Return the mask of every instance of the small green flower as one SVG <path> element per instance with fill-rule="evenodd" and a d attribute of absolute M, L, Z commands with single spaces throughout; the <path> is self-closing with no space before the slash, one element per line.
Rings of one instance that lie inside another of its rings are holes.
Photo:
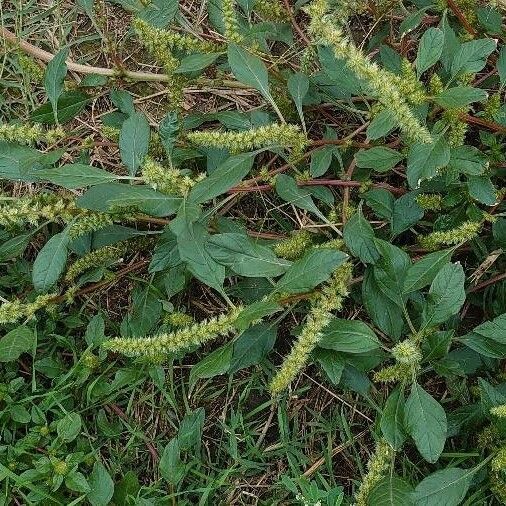
<path fill-rule="evenodd" d="M 147 156 L 142 165 L 142 177 L 146 183 L 162 193 L 182 196 L 186 196 L 197 181 L 186 175 L 183 175 L 180 170 L 171 168 L 166 168 L 151 158 Z"/>
<path fill-rule="evenodd" d="M 441 209 L 442 205 L 442 196 L 438 194 L 418 194 L 415 199 L 417 203 L 422 209 L 426 210 L 437 211 Z"/>
<path fill-rule="evenodd" d="M 225 26 L 224 33 L 225 37 L 228 41 L 233 42 L 240 45 L 243 40 L 242 36 L 239 32 L 239 28 L 236 16 L 235 7 L 235 0 L 222 0 L 222 9 L 224 28 Z"/>
<path fill-rule="evenodd" d="M 491 414 L 499 418 L 506 418 L 506 404 L 502 404 L 502 405 L 495 406 L 490 409 L 490 414 Z"/>
<path fill-rule="evenodd" d="M 289 354 L 284 360 L 280 368 L 271 382 L 269 389 L 272 395 L 277 395 L 287 388 L 306 364 L 310 355 L 322 337 L 322 332 L 332 318 L 331 311 L 341 309 L 343 300 L 348 295 L 348 286 L 352 272 L 352 267 L 351 263 L 345 263 L 337 269 L 330 281 L 313 300 L 310 311 L 305 324 L 297 340 Z"/>
<path fill-rule="evenodd" d="M 126 243 L 117 243 L 119 244 L 106 246 L 93 251 L 83 256 L 70 265 L 65 276 L 65 282 L 73 282 L 79 275 L 91 268 L 95 268 L 111 261 L 118 259 L 126 250 Z"/>
<path fill-rule="evenodd" d="M 217 148 L 225 148 L 234 153 L 244 152 L 267 146 L 279 146 L 285 148 L 291 148 L 292 152 L 292 156 L 297 156 L 303 153 L 309 142 L 305 134 L 301 131 L 297 125 L 281 124 L 274 123 L 269 125 L 238 132 L 226 131 L 195 131 L 187 134 L 187 138 L 191 143 L 203 146 Z"/>
<path fill-rule="evenodd" d="M 492 470 L 496 471 L 497 472 L 506 470 L 506 447 L 502 447 L 497 453 L 492 460 L 491 464 Z"/>
<path fill-rule="evenodd" d="M 234 331 L 234 324 L 242 308 L 234 308 L 229 313 L 168 333 L 162 333 L 151 337 L 139 338 L 114 338 L 104 343 L 103 347 L 108 350 L 122 353 L 128 356 L 141 356 L 151 358 L 156 358 L 163 354 L 174 353 L 192 346 L 196 346 L 201 345 L 221 335 L 226 335 Z"/>
<path fill-rule="evenodd" d="M 399 88 L 399 78 L 394 74 L 381 68 L 375 63 L 370 61 L 365 54 L 344 36 L 343 32 L 332 15 L 327 14 L 328 6 L 327 0 L 314 0 L 306 9 L 311 18 L 309 30 L 315 39 L 332 47 L 336 57 L 345 60 L 347 65 L 359 78 L 365 82 L 371 91 L 384 106 L 389 108 L 402 130 L 410 140 L 423 143 L 432 143 L 432 138 L 426 127 L 421 125 L 408 106 L 404 94 Z M 413 96 L 414 101 L 420 100 L 418 96 Z"/>
<path fill-rule="evenodd" d="M 422 355 L 420 349 L 411 339 L 407 339 L 397 344 L 392 350 L 392 354 L 398 363 L 410 365 L 416 365 L 420 363 L 422 359 Z"/>
<path fill-rule="evenodd" d="M 355 496 L 355 506 L 367 506 L 369 494 L 373 488 L 386 474 L 392 461 L 395 452 L 385 440 L 380 440 L 377 444 L 374 453 L 367 464 L 368 470 L 367 474 L 364 477 Z"/>
<path fill-rule="evenodd" d="M 33 125 L 19 124 L 0 124 L 0 140 L 30 145 L 39 142 L 43 142 L 47 144 L 52 144 L 60 140 L 66 136 L 65 131 L 60 127 L 48 130 L 44 130 L 41 125 L 37 124 Z"/>
<path fill-rule="evenodd" d="M 432 251 L 437 249 L 443 245 L 457 245 L 468 241 L 474 238 L 479 232 L 482 226 L 482 222 L 470 221 L 466 221 L 459 226 L 453 229 L 445 231 L 436 231 L 424 236 L 419 236 L 418 242 L 422 247 Z"/>
<path fill-rule="evenodd" d="M 54 306 L 54 300 L 57 296 L 56 293 L 40 295 L 32 302 L 24 303 L 18 300 L 4 303 L 0 305 L 0 324 L 10 323 L 14 323 L 19 320 L 32 318 L 38 310 L 42 309 L 49 310 Z"/>
<path fill-rule="evenodd" d="M 303 228 L 302 230 L 294 231 L 289 238 L 282 240 L 275 245 L 273 249 L 277 256 L 289 260 L 295 260 L 301 257 L 312 244 L 312 234 Z"/>

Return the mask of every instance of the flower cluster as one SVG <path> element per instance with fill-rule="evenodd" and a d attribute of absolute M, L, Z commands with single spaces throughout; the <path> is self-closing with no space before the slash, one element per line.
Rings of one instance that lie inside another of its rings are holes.
<path fill-rule="evenodd" d="M 283 7 L 281 2 L 278 2 L 270 0 L 255 0 L 254 6 L 253 10 L 265 20 L 281 22 L 286 21 L 288 17 L 286 11 Z"/>
<path fill-rule="evenodd" d="M 230 312 L 217 317 L 194 324 L 169 333 L 162 333 L 151 337 L 143 338 L 115 338 L 104 343 L 103 347 L 109 350 L 122 353 L 128 356 L 142 356 L 150 358 L 158 358 L 162 355 L 175 352 L 186 349 L 192 346 L 196 346 L 201 345 L 221 335 L 226 335 L 234 331 L 234 323 L 243 308 L 234 308 Z"/>
<path fill-rule="evenodd" d="M 22 71 L 24 77 L 29 79 L 32 82 L 37 84 L 42 83 L 44 76 L 44 69 L 31 57 L 25 54 L 26 53 L 19 52 L 18 57 L 18 63 Z"/>
<path fill-rule="evenodd" d="M 0 305 L 0 324 L 13 323 L 21 319 L 28 319 L 33 317 L 38 310 L 43 309 L 48 309 L 52 307 L 56 294 L 46 294 L 37 296 L 33 302 L 23 303 L 18 300 L 4 303 Z"/>
<path fill-rule="evenodd" d="M 184 196 L 188 194 L 192 187 L 195 185 L 196 181 L 187 175 L 182 174 L 180 170 L 172 168 L 166 168 L 148 156 L 144 161 L 142 167 L 142 177 L 145 183 L 162 193 Z"/>
<path fill-rule="evenodd" d="M 451 245 L 457 245 L 468 241 L 474 238 L 479 232 L 482 226 L 481 222 L 473 221 L 466 221 L 459 226 L 453 229 L 445 231 L 436 231 L 424 236 L 420 236 L 418 240 L 421 246 L 429 250 L 435 250 L 444 245 L 450 246 Z"/>
<path fill-rule="evenodd" d="M 468 130 L 468 124 L 460 118 L 462 114 L 468 112 L 469 107 L 465 107 L 461 108 L 449 108 L 444 111 L 442 117 L 448 127 L 447 139 L 451 147 L 457 147 L 464 144 L 466 135 Z"/>
<path fill-rule="evenodd" d="M 397 83 L 400 93 L 411 103 L 415 105 L 421 104 L 428 98 L 420 81 L 418 80 L 417 75 L 412 64 L 405 57 L 401 61 L 401 75 L 397 77 Z"/>
<path fill-rule="evenodd" d="M 182 105 L 185 80 L 183 77 L 174 74 L 180 63 L 178 59 L 173 55 L 171 50 L 174 45 L 175 39 L 172 37 L 173 33 L 155 28 L 140 19 L 135 19 L 133 23 L 134 30 L 145 47 L 162 66 L 169 79 L 167 85 L 167 89 L 173 104 L 178 106 Z M 187 36 L 181 36 L 180 44 L 184 42 L 188 44 Z"/>
<path fill-rule="evenodd" d="M 52 144 L 65 137 L 65 131 L 60 127 L 48 130 L 44 130 L 41 125 L 37 124 L 32 125 L 22 124 L 0 124 L 0 140 L 11 142 L 15 142 L 19 144 L 25 144 L 30 145 L 39 142 L 43 142 L 47 144 Z"/>
<path fill-rule="evenodd" d="M 225 148 L 234 153 L 239 153 L 266 146 L 277 146 L 285 148 L 291 148 L 294 156 L 300 155 L 307 146 L 309 142 L 305 134 L 301 132 L 298 126 L 286 124 L 278 124 L 274 123 L 269 125 L 238 132 L 228 131 L 196 131 L 186 134 L 189 141 L 195 144 L 208 147 L 221 148 Z"/>
<path fill-rule="evenodd" d="M 367 506 L 368 502 L 368 496 L 375 485 L 385 476 L 394 455 L 394 451 L 386 441 L 380 440 L 377 444 L 374 453 L 367 464 L 368 472 L 364 477 L 355 496 L 355 506 Z"/>
<path fill-rule="evenodd" d="M 418 194 L 415 199 L 417 203 L 422 209 L 426 210 L 437 211 L 442 208 L 442 196 L 438 194 Z"/>
<path fill-rule="evenodd" d="M 224 28 L 224 35 L 228 41 L 233 42 L 239 44 L 243 41 L 243 37 L 239 32 L 238 22 L 237 21 L 235 9 L 235 0 L 222 0 L 222 8 Z"/>
<path fill-rule="evenodd" d="M 332 279 L 313 300 L 310 311 L 305 324 L 295 344 L 273 379 L 269 387 L 271 394 L 276 395 L 285 390 L 308 361 L 309 357 L 321 338 L 323 329 L 328 325 L 332 317 L 331 311 L 341 309 L 343 299 L 348 295 L 348 285 L 351 278 L 352 268 L 351 263 L 345 263 L 336 270 Z"/>
<path fill-rule="evenodd" d="M 172 312 L 174 313 L 169 313 L 165 315 L 163 319 L 164 323 L 165 323 L 174 327 L 184 327 L 193 324 L 194 321 L 192 316 L 186 313 L 180 312 Z"/>
<path fill-rule="evenodd" d="M 126 243 L 117 243 L 119 244 L 106 246 L 93 251 L 79 258 L 69 267 L 65 276 L 65 281 L 72 282 L 81 274 L 91 268 L 95 268 L 96 267 L 117 259 L 125 252 L 126 247 Z"/>
<path fill-rule="evenodd" d="M 67 231 L 69 238 L 73 240 L 86 234 L 92 232 L 102 229 L 113 224 L 114 221 L 111 215 L 104 213 L 99 213 L 92 212 L 88 213 L 84 213 L 69 224 Z"/>
<path fill-rule="evenodd" d="M 273 248 L 274 251 L 277 256 L 289 260 L 295 260 L 301 257 L 304 253 L 312 244 L 312 234 L 303 228 L 292 233 L 290 237 L 282 240 L 276 244 Z"/>
<path fill-rule="evenodd" d="M 155 54 L 159 51 L 169 52 L 172 50 L 180 50 L 184 52 L 198 52 L 203 53 L 218 52 L 224 48 L 212 42 L 202 40 L 187 34 L 181 34 L 172 30 L 166 30 L 153 27 L 148 23 L 141 19 L 137 18 L 133 20 L 132 25 L 137 35 L 141 40 L 147 49 L 156 57 L 158 56 L 161 61 L 164 56 Z"/>
<path fill-rule="evenodd" d="M 416 335 L 400 342 L 392 348 L 392 355 L 396 362 L 394 365 L 388 366 L 381 369 L 374 374 L 374 380 L 378 382 L 390 383 L 391 382 L 403 382 L 413 377 L 419 369 L 422 358 L 422 354 L 419 347 L 419 341 L 422 336 Z"/>
<path fill-rule="evenodd" d="M 41 221 L 68 221 L 76 214 L 76 207 L 74 201 L 53 194 L 45 193 L 32 196 L 27 196 L 9 200 L 0 201 L 0 225 L 9 228 L 20 226 L 27 224 L 35 225 Z"/>
<path fill-rule="evenodd" d="M 502 447 L 496 454 L 492 460 L 491 464 L 492 470 L 496 471 L 497 472 L 506 470 L 506 447 Z"/>
<path fill-rule="evenodd" d="M 403 94 L 398 85 L 399 80 L 394 74 L 379 67 L 358 49 L 354 44 L 347 40 L 342 31 L 333 21 L 333 17 L 327 14 L 327 0 L 314 0 L 306 10 L 311 17 L 310 30 L 311 34 L 318 40 L 332 47 L 336 57 L 345 60 L 348 66 L 359 78 L 365 82 L 371 91 L 384 106 L 388 107 L 397 121 L 402 131 L 413 141 L 424 143 L 432 142 L 431 136 L 427 128 L 421 125 L 410 109 Z"/>
<path fill-rule="evenodd" d="M 490 409 L 490 414 L 499 418 L 506 418 L 506 404 L 502 404 L 502 405 L 495 406 Z"/>

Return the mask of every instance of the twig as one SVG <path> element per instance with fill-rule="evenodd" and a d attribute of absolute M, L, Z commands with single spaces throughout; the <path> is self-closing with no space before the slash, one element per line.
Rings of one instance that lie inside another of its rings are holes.
<path fill-rule="evenodd" d="M 474 37 L 478 35 L 478 33 L 471 25 L 460 8 L 455 2 L 454 0 L 447 0 L 448 7 L 450 8 L 453 13 L 459 20 L 462 25 L 468 33 Z"/>
<path fill-rule="evenodd" d="M 506 273 L 502 273 L 495 276 L 467 290 L 467 293 L 472 293 L 483 290 L 484 289 L 504 279 L 506 279 Z"/>
<path fill-rule="evenodd" d="M 293 27 L 307 46 L 311 44 L 311 42 L 300 27 L 299 26 L 296 20 L 289 2 L 289 0 L 284 0 L 284 5 L 289 17 Z"/>
<path fill-rule="evenodd" d="M 147 72 L 131 71 L 123 69 L 113 69 L 79 64 L 67 59 L 66 64 L 69 70 L 82 74 L 95 74 L 115 78 L 124 78 L 136 81 L 157 82 L 169 82 L 170 79 L 168 75 Z M 0 27 L 0 33 L 2 38 L 6 41 L 16 45 L 26 53 L 37 59 L 47 62 L 51 61 L 55 55 L 35 46 L 19 38 L 4 27 Z M 218 83 L 226 87 L 233 88 L 249 89 L 251 88 L 237 81 L 229 80 L 220 80 Z M 209 79 L 198 79 L 197 82 L 203 85 L 212 85 L 216 86 L 218 84 L 215 80 Z"/>
<path fill-rule="evenodd" d="M 476 126 L 480 126 L 486 129 L 496 132 L 504 134 L 506 133 L 506 127 L 498 123 L 473 116 L 464 113 L 460 115 L 461 119 L 469 124 L 475 125 Z"/>

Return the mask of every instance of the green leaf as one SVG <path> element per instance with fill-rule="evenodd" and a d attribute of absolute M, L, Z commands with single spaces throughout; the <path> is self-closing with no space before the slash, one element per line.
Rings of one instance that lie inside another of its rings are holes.
<path fill-rule="evenodd" d="M 267 68 L 261 60 L 236 44 L 233 43 L 228 45 L 228 62 L 233 73 L 237 79 L 243 83 L 256 89 L 265 97 L 270 97 L 269 80 L 269 76 L 267 73 Z"/>
<path fill-rule="evenodd" d="M 162 477 L 171 485 L 177 485 L 185 475 L 185 466 L 180 457 L 180 450 L 178 440 L 178 438 L 172 438 L 168 444 L 165 447 L 162 453 L 159 464 L 159 470 Z"/>
<path fill-rule="evenodd" d="M 73 164 L 68 164 L 57 168 L 47 169 L 43 169 L 37 172 L 37 176 L 42 179 L 46 179 L 52 183 L 70 189 L 77 189 L 104 183 L 116 180 L 117 176 L 102 169 L 78 163 Z"/>
<path fill-rule="evenodd" d="M 67 66 L 65 62 L 68 56 L 68 48 L 62 48 L 51 60 L 47 65 L 44 77 L 44 87 L 45 89 L 54 112 L 54 117 L 57 118 L 58 104 L 58 100 L 63 90 L 64 80 L 67 73 Z"/>
<path fill-rule="evenodd" d="M 431 283 L 443 266 L 449 263 L 454 249 L 446 249 L 425 255 L 422 259 L 414 263 L 408 270 L 404 282 L 403 289 L 404 293 L 409 293 L 423 288 Z"/>
<path fill-rule="evenodd" d="M 310 167 L 310 173 L 312 177 L 319 177 L 325 174 L 330 166 L 332 161 L 333 151 L 334 151 L 332 146 L 325 146 L 321 148 L 314 151 L 311 156 Z"/>
<path fill-rule="evenodd" d="M 93 467 L 93 469 L 88 481 L 89 485 L 91 489 L 86 496 L 91 505 L 92 506 L 107 506 L 112 498 L 114 491 L 114 483 L 109 474 L 101 462 L 96 462 Z"/>
<path fill-rule="evenodd" d="M 186 413 L 179 427 L 177 439 L 181 450 L 187 450 L 195 446 L 200 444 L 201 440 L 205 416 L 205 409 L 201 407 L 193 411 Z"/>
<path fill-rule="evenodd" d="M 430 179 L 436 175 L 438 169 L 448 165 L 450 158 L 450 148 L 445 138 L 441 137 L 434 142 L 426 144 L 415 143 L 411 147 L 408 154 L 407 165 L 407 176 L 410 187 L 415 189 L 419 187 L 421 180 Z"/>
<path fill-rule="evenodd" d="M 0 362 L 11 362 L 16 360 L 24 353 L 32 352 L 35 344 L 35 337 L 32 330 L 25 326 L 21 326 L 12 330 L 3 336 L 0 340 Z"/>
<path fill-rule="evenodd" d="M 121 505 L 128 505 L 131 500 L 131 497 L 136 497 L 140 489 L 139 479 L 134 471 L 127 471 L 124 475 L 119 482 L 116 483 L 115 488 L 114 494 L 112 500 L 114 504 Z"/>
<path fill-rule="evenodd" d="M 261 60 L 236 44 L 231 42 L 228 46 L 228 61 L 234 75 L 240 82 L 252 87 L 259 91 L 265 99 L 269 101 L 277 111 L 277 107 L 274 102 L 270 93 L 267 68 Z"/>
<path fill-rule="evenodd" d="M 402 22 L 399 27 L 399 33 L 403 36 L 409 32 L 413 30 L 418 26 L 419 26 L 423 19 L 428 8 L 429 7 L 425 7 L 421 9 L 410 14 L 406 16 Z"/>
<path fill-rule="evenodd" d="M 442 470 L 436 471 L 425 478 L 416 486 L 413 497 L 416 506 L 458 506 L 464 499 L 471 484 L 472 478 L 476 471 L 476 469 L 447 468 Z"/>
<path fill-rule="evenodd" d="M 363 322 L 355 320 L 349 320 L 334 318 L 330 322 L 322 331 L 322 336 L 318 343 L 318 347 L 351 354 L 364 353 L 378 349 L 380 345 L 377 337 L 370 327 Z"/>
<path fill-rule="evenodd" d="M 39 292 L 47 292 L 55 285 L 63 271 L 67 261 L 69 239 L 66 233 L 59 233 L 51 237 L 39 252 L 33 264 L 32 277 L 33 286 Z"/>
<path fill-rule="evenodd" d="M 287 83 L 288 90 L 296 106 L 302 124 L 305 129 L 305 123 L 303 109 L 302 105 L 304 97 L 307 95 L 309 88 L 309 78 L 304 74 L 298 72 L 291 75 L 290 76 Z"/>
<path fill-rule="evenodd" d="M 501 88 L 503 88 L 506 82 L 506 46 L 502 46 L 499 55 L 497 62 L 497 68 L 500 80 Z"/>
<path fill-rule="evenodd" d="M 352 255 L 358 258 L 365 263 L 373 263 L 377 261 L 380 256 L 374 241 L 375 236 L 373 228 L 365 218 L 362 213 L 361 206 L 358 210 L 346 223 L 343 230 L 343 238 Z"/>
<path fill-rule="evenodd" d="M 199 362 L 192 367 L 190 371 L 189 384 L 189 389 L 192 390 L 198 379 L 210 378 L 224 374 L 228 371 L 230 367 L 233 349 L 233 343 L 227 343 L 226 345 L 219 348 L 207 355 Z"/>
<path fill-rule="evenodd" d="M 277 283 L 275 289 L 275 293 L 304 293 L 310 291 L 322 282 L 326 281 L 339 266 L 345 262 L 347 255 L 339 251 L 321 248 L 309 251 L 303 258 L 294 263 Z"/>
<path fill-rule="evenodd" d="M 388 190 L 381 188 L 375 188 L 377 189 L 372 189 L 363 194 L 363 197 L 366 203 L 374 212 L 378 216 L 387 220 L 391 220 L 393 213 L 395 200 L 392 194 Z"/>
<path fill-rule="evenodd" d="M 171 267 L 174 267 L 181 262 L 177 245 L 177 236 L 167 227 L 163 232 L 154 250 L 149 267 L 149 272 L 151 273 L 158 272 Z"/>
<path fill-rule="evenodd" d="M 0 178 L 5 179 L 32 182 L 38 180 L 36 175 L 37 171 L 41 169 L 44 158 L 44 155 L 37 150 L 27 146 L 23 146 L 8 142 L 0 141 Z"/>
<path fill-rule="evenodd" d="M 0 246 L 0 263 L 22 255 L 24 251 L 30 242 L 32 234 L 28 233 L 29 234 L 22 234 L 12 238 L 4 242 Z"/>
<path fill-rule="evenodd" d="M 242 276 L 253 277 L 271 277 L 278 276 L 286 272 L 291 264 L 289 261 L 278 258 L 270 248 L 261 245 L 257 242 L 251 239 L 247 235 L 232 233 L 224 233 L 211 236 L 208 243 L 208 250 L 212 257 L 219 263 L 230 268 L 236 273 Z"/>
<path fill-rule="evenodd" d="M 404 157 L 401 153 L 385 146 L 378 146 L 368 149 L 363 149 L 357 152 L 355 156 L 358 168 L 370 168 L 375 170 L 378 172 L 383 173 L 388 171 L 397 165 Z"/>
<path fill-rule="evenodd" d="M 158 28 L 164 28 L 172 21 L 173 21 L 179 9 L 179 4 L 178 0 L 151 0 L 143 9 L 139 11 L 138 16 L 151 25 Z"/>
<path fill-rule="evenodd" d="M 376 483 L 371 490 L 368 497 L 368 506 L 413 506 L 414 504 L 412 499 L 413 489 L 405 480 L 395 475 L 389 474 Z"/>
<path fill-rule="evenodd" d="M 276 178 L 276 192 L 283 200 L 292 204 L 297 207 L 308 211 L 325 220 L 325 218 L 313 201 L 310 190 L 298 186 L 294 178 L 280 173 Z"/>
<path fill-rule="evenodd" d="M 245 330 L 254 322 L 263 318 L 266 316 L 273 314 L 281 310 L 283 308 L 278 303 L 268 300 L 259 300 L 245 307 L 238 316 L 235 322 L 235 327 L 240 330 Z"/>
<path fill-rule="evenodd" d="M 366 130 L 367 138 L 371 140 L 376 140 L 387 135 L 394 129 L 397 127 L 398 123 L 392 113 L 389 109 L 384 109 L 377 113 L 373 118 Z"/>
<path fill-rule="evenodd" d="M 469 333 L 459 338 L 459 341 L 480 354 L 488 357 L 502 359 L 506 358 L 506 312 L 495 318 L 494 320 L 485 322 L 475 328 Z"/>
<path fill-rule="evenodd" d="M 448 263 L 441 268 L 433 280 L 430 288 L 427 302 L 425 306 L 423 315 L 424 327 L 433 326 L 444 322 L 451 316 L 455 315 L 461 308 L 465 300 L 466 296 L 464 288 L 465 276 L 464 271 L 460 263 L 453 264 Z"/>
<path fill-rule="evenodd" d="M 411 392 L 405 404 L 405 426 L 408 433 L 413 439 L 418 450 L 424 459 L 429 462 L 433 463 L 437 461 L 443 450 L 447 435 L 447 421 L 445 412 L 441 405 L 416 382 L 411 388 Z"/>
<path fill-rule="evenodd" d="M 456 108 L 463 107 L 472 103 L 486 100 L 488 96 L 485 90 L 477 88 L 462 86 L 446 89 L 434 98 L 434 101 L 441 106 L 447 108 Z"/>
<path fill-rule="evenodd" d="M 226 192 L 231 188 L 239 183 L 248 173 L 251 169 L 253 162 L 253 156 L 249 154 L 240 154 L 242 155 L 233 156 L 229 158 L 224 162 L 206 178 L 197 183 L 193 188 L 189 195 L 188 200 L 194 203 L 202 203 L 212 199 Z"/>
<path fill-rule="evenodd" d="M 81 416 L 77 413 L 69 412 L 63 418 L 58 421 L 56 428 L 58 436 L 65 442 L 70 442 L 74 440 L 79 434 L 81 430 L 82 421 Z"/>
<path fill-rule="evenodd" d="M 228 371 L 231 374 L 240 370 L 259 363 L 273 347 L 276 339 L 277 331 L 276 326 L 260 323 L 251 327 L 241 334 L 234 344 L 230 367 Z"/>
<path fill-rule="evenodd" d="M 135 113 L 135 108 L 133 99 L 131 94 L 125 90 L 121 90 L 113 89 L 110 93 L 111 100 L 116 107 L 123 113 L 129 116 Z"/>
<path fill-rule="evenodd" d="M 148 152 L 150 136 L 150 128 L 145 116 L 142 113 L 136 112 L 132 114 L 123 122 L 120 134 L 119 143 L 120 153 L 122 162 L 127 166 L 130 175 L 134 176 L 137 172 L 141 164 Z"/>
<path fill-rule="evenodd" d="M 89 96 L 78 90 L 73 90 L 69 91 L 64 91 L 59 97 L 57 103 L 57 117 L 60 124 L 67 122 L 79 114 L 85 107 L 90 100 Z M 55 113 L 52 104 L 48 102 L 35 110 L 31 113 L 30 118 L 33 122 L 46 124 L 50 125 L 55 123 Z"/>
<path fill-rule="evenodd" d="M 177 211 L 181 204 L 182 199 L 178 197 L 165 195 L 147 186 L 115 183 L 106 183 L 92 187 L 76 200 L 79 207 L 101 212 L 106 212 L 112 209 L 128 208 L 132 207 L 137 209 L 142 213 L 157 217 L 169 216 L 173 214 Z"/>
<path fill-rule="evenodd" d="M 82 473 L 78 471 L 74 471 L 69 474 L 65 476 L 65 486 L 69 489 L 76 492 L 86 494 L 90 492 L 91 488 L 88 483 L 88 482 Z"/>
<path fill-rule="evenodd" d="M 444 45 L 444 32 L 438 28 L 431 27 L 425 31 L 420 40 L 417 55 L 415 62 L 416 67 L 419 76 L 435 64 L 439 59 L 442 53 Z"/>
<path fill-rule="evenodd" d="M 471 175 L 478 175 L 482 174 L 489 164 L 487 156 L 475 147 L 473 146 L 464 145 L 451 149 L 451 157 L 448 165 L 452 169 L 464 174 Z"/>
<path fill-rule="evenodd" d="M 181 260 L 186 263 L 188 270 L 199 280 L 223 294 L 223 284 L 225 277 L 225 267 L 219 264 L 213 259 L 208 250 L 208 243 L 209 235 L 205 227 L 198 223 L 192 223 L 188 220 L 182 222 L 181 229 L 177 230 L 170 228 L 177 236 L 178 249 Z"/>
<path fill-rule="evenodd" d="M 164 148 L 169 158 L 172 157 L 175 142 L 180 128 L 180 124 L 177 112 L 168 112 L 160 123 L 159 128 L 159 134 Z"/>
<path fill-rule="evenodd" d="M 419 205 L 416 200 L 416 192 L 409 192 L 394 201 L 391 219 L 391 230 L 393 235 L 396 236 L 400 234 L 414 225 L 424 216 L 424 210 Z"/>
<path fill-rule="evenodd" d="M 403 313 L 401 308 L 400 308 L 384 295 L 375 279 L 373 272 L 373 267 L 369 266 L 365 271 L 364 278 L 362 285 L 362 299 L 365 307 L 375 326 L 377 326 L 380 330 L 396 340 L 400 338 L 404 326 Z"/>
<path fill-rule="evenodd" d="M 497 202 L 497 191 L 490 178 L 485 176 L 468 176 L 467 186 L 470 196 L 481 203 L 488 206 L 494 206 Z"/>
<path fill-rule="evenodd" d="M 176 74 L 181 74 L 198 72 L 206 68 L 215 62 L 217 58 L 222 54 L 220 53 L 199 53 L 193 54 L 187 56 L 182 59 L 179 66 L 174 72 Z"/>
<path fill-rule="evenodd" d="M 380 258 L 375 264 L 373 268 L 374 277 L 380 290 L 393 302 L 401 309 L 404 307 L 403 286 L 406 273 L 411 264 L 409 256 L 401 249 L 383 240 L 375 239 L 375 246 L 380 254 Z"/>
<path fill-rule="evenodd" d="M 492 39 L 479 39 L 463 43 L 457 51 L 451 64 L 451 73 L 454 78 L 457 74 L 470 73 L 476 73 L 482 70 L 486 64 L 487 58 L 496 48 L 497 42 Z"/>
<path fill-rule="evenodd" d="M 340 381 L 346 365 L 339 353 L 332 350 L 321 348 L 316 348 L 312 354 L 324 371 L 331 383 L 335 385 L 338 385 Z"/>
<path fill-rule="evenodd" d="M 380 420 L 380 427 L 384 438 L 395 450 L 399 450 L 402 446 L 406 438 L 406 434 L 404 426 L 404 411 L 405 403 L 404 394 L 401 388 L 397 387 L 392 392 L 386 400 Z"/>

